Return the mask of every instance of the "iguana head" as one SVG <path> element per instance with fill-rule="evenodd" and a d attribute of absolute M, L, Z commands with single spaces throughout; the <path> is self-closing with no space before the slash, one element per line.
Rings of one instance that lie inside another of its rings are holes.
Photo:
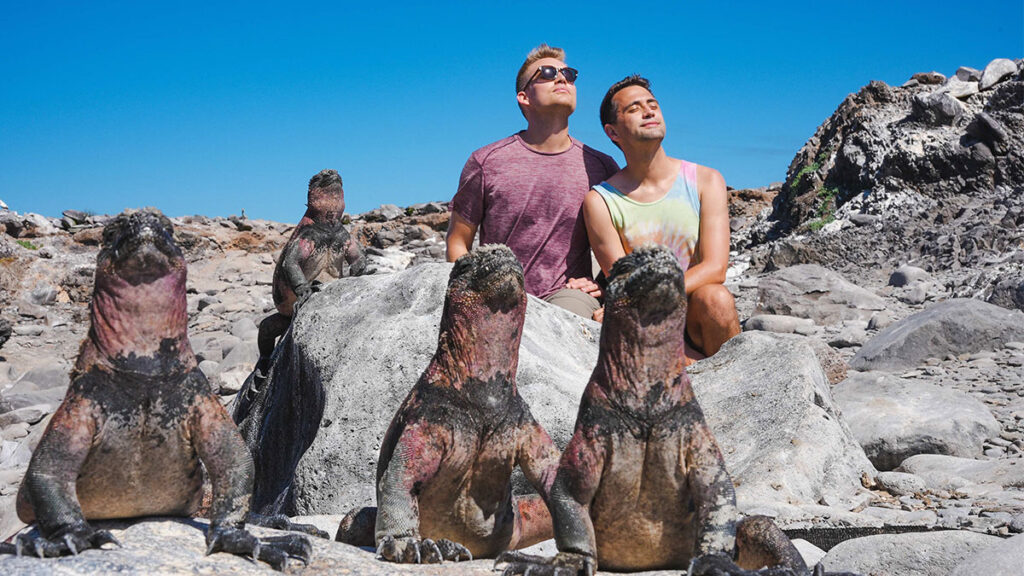
<path fill-rule="evenodd" d="M 677 359 L 682 362 L 687 305 L 684 283 L 684 272 L 670 251 L 660 246 L 645 246 L 620 259 L 612 267 L 605 292 L 605 312 L 601 338 L 601 349 L 615 349 L 620 357 L 628 357 L 630 363 L 638 365 L 672 363 L 673 368 Z"/>
<path fill-rule="evenodd" d="M 307 200 L 307 210 L 306 215 L 316 222 L 328 220 L 332 221 L 341 219 L 345 208 L 344 191 L 341 177 L 335 169 L 324 169 L 310 179 Z"/>
<path fill-rule="evenodd" d="M 450 274 L 446 302 L 464 313 L 476 314 L 485 308 L 492 313 L 508 311 L 521 308 L 525 311 L 526 297 L 522 267 L 510 249 L 504 245 L 494 244 L 482 246 L 463 256 L 456 261 Z"/>
<path fill-rule="evenodd" d="M 102 244 L 97 263 L 97 279 L 110 276 L 133 285 L 151 283 L 166 277 L 185 274 L 185 260 L 173 237 L 173 226 L 169 219 L 156 209 L 148 208 L 141 210 L 129 210 L 117 216 L 104 227 Z"/>
<path fill-rule="evenodd" d="M 457 259 L 450 274 L 441 325 L 439 356 L 444 352 L 445 361 L 454 361 L 460 375 L 456 380 L 462 381 L 465 376 L 481 379 L 487 379 L 499 373 L 510 379 L 514 376 L 518 358 L 518 350 L 525 318 L 527 297 L 525 290 L 522 267 L 509 248 L 503 245 L 485 245 Z"/>
<path fill-rule="evenodd" d="M 91 305 L 91 331 L 80 355 L 77 369 L 87 369 L 91 364 L 118 365 L 129 359 L 153 358 L 157 356 L 176 357 L 173 361 L 185 366 L 195 365 L 195 359 L 187 340 L 186 262 L 173 237 L 173 227 L 169 219 L 156 209 L 149 208 L 141 210 L 127 210 L 105 225 L 102 245 L 97 261 L 94 290 Z M 151 366 L 130 368 L 137 371 L 161 370 L 165 367 Z"/>

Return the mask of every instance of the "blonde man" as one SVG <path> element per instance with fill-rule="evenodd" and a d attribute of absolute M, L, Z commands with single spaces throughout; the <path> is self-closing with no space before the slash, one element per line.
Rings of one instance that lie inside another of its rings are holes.
<path fill-rule="evenodd" d="M 600 290 L 592 278 L 588 239 L 581 211 L 582 200 L 590 188 L 619 170 L 612 158 L 583 144 L 569 135 L 568 118 L 576 109 L 576 70 L 566 65 L 564 50 L 542 44 L 529 53 L 516 77 L 516 101 L 527 122 L 527 128 L 473 152 L 464 166 L 457 191 L 451 203 L 452 217 L 447 236 L 447 259 L 452 262 L 468 251 L 478 230 L 481 244 L 501 243 L 509 246 L 523 267 L 526 291 L 589 319 L 599 307 Z"/>

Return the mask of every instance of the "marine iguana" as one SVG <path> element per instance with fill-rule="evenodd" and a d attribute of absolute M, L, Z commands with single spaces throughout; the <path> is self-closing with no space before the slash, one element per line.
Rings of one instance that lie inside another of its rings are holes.
<path fill-rule="evenodd" d="M 550 516 L 544 503 L 558 463 L 559 452 L 518 393 L 515 380 L 519 347 L 527 304 L 522 267 L 506 246 L 486 245 L 457 259 L 450 275 L 436 353 L 394 417 L 383 440 L 377 467 L 377 508 L 351 512 L 341 524 L 337 540 L 356 545 L 377 544 L 379 556 L 386 561 L 407 563 L 492 557 L 504 550 L 524 547 L 552 537 Z M 517 464 L 541 496 L 512 497 L 510 476 Z"/>
<path fill-rule="evenodd" d="M 253 479 L 253 461 L 238 431 L 197 365 L 187 334 L 186 263 L 174 240 L 171 221 L 154 209 L 121 213 L 104 228 L 102 246 L 97 262 L 88 336 L 82 343 L 66 397 L 53 416 L 33 455 L 17 497 L 17 513 L 23 522 L 37 524 L 40 537 L 19 536 L 15 546 L 5 546 L 0 551 L 21 553 L 25 549 L 42 557 L 60 556 L 118 543 L 108 531 L 94 529 L 87 520 L 163 515 L 190 516 L 198 509 L 203 493 L 204 466 L 213 487 L 209 529 L 206 538 L 209 553 L 221 551 L 258 558 L 280 571 L 291 557 L 308 563 L 312 546 L 305 537 L 293 534 L 259 539 L 245 530 Z"/>
<path fill-rule="evenodd" d="M 592 574 L 599 568 L 620 571 L 687 569 L 691 575 L 807 574 L 807 567 L 785 535 L 767 517 L 751 517 L 741 521 L 736 506 L 734 488 L 719 449 L 696 400 L 684 367 L 684 328 L 687 308 L 683 272 L 670 252 L 659 247 L 643 247 L 614 263 L 605 294 L 605 317 L 600 339 L 599 358 L 582 398 L 573 435 L 562 456 L 549 499 L 559 553 L 553 559 L 506 552 L 497 561 L 506 564 L 505 574 L 558 575 Z M 765 566 L 773 567 L 760 572 L 747 572 Z"/>
<path fill-rule="evenodd" d="M 365 272 L 366 260 L 359 245 L 343 226 L 345 202 L 341 176 L 334 170 L 326 169 L 310 178 L 307 199 L 307 209 L 282 251 L 273 276 L 273 298 L 277 311 L 263 319 L 259 326 L 258 344 L 260 353 L 257 369 L 258 376 L 265 378 L 276 341 L 287 330 L 296 309 L 317 287 L 317 279 L 325 273 L 333 277 L 341 277 L 347 273 L 357 277 Z"/>

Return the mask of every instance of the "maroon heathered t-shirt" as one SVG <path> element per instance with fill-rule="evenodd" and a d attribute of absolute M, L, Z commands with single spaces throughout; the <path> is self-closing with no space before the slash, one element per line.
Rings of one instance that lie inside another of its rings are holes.
<path fill-rule="evenodd" d="M 611 157 L 593 149 L 572 138 L 572 146 L 564 152 L 551 154 L 538 152 L 528 147 L 517 134 L 476 150 L 465 163 L 458 190 L 452 201 L 452 210 L 479 227 L 480 244 L 502 243 L 510 247 L 524 268 L 526 292 L 544 298 L 563 288 L 569 278 L 592 277 L 588 240 L 581 208 L 586 192 L 618 171 L 618 166 Z"/>

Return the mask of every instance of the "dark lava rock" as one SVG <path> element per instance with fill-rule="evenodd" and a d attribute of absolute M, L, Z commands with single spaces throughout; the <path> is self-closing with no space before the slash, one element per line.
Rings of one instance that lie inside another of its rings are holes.
<path fill-rule="evenodd" d="M 13 329 L 12 324 L 8 321 L 0 318 L 0 348 L 9 339 L 12 334 Z"/>

